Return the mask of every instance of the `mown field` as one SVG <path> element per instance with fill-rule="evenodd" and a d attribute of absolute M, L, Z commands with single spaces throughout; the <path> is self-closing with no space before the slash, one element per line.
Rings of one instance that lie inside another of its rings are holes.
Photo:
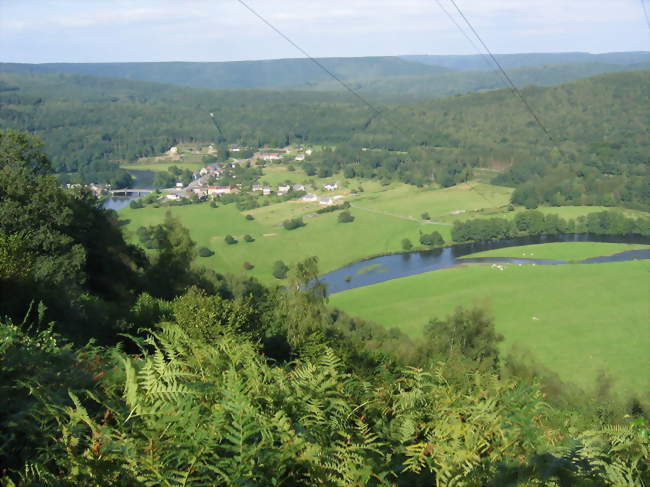
<path fill-rule="evenodd" d="M 488 306 L 495 317 L 497 330 L 505 336 L 504 350 L 515 344 L 524 346 L 541 362 L 567 380 L 586 388 L 593 388 L 598 372 L 605 369 L 616 378 L 616 386 L 620 392 L 647 391 L 650 386 L 650 356 L 647 352 L 650 348 L 650 261 L 633 261 L 602 264 L 571 264 L 560 266 L 504 265 L 503 270 L 487 265 L 475 264 L 398 279 L 333 295 L 330 299 L 331 304 L 350 313 L 417 336 L 421 334 L 423 325 L 432 317 L 443 317 L 456 307 L 477 304 Z M 581 252 L 563 246 L 544 250 L 531 249 L 537 256 L 585 258 L 601 252 L 612 253 L 626 249 L 626 246 L 605 248 L 586 244 Z M 526 250 L 511 248 L 509 254 L 518 256 Z"/>
<path fill-rule="evenodd" d="M 244 262 L 249 262 L 255 266 L 249 273 L 267 282 L 275 280 L 271 275 L 273 263 L 278 259 L 290 264 L 314 255 L 319 257 L 321 272 L 330 271 L 357 260 L 373 255 L 401 251 L 403 238 L 408 238 L 417 246 L 420 232 L 438 230 L 446 240 L 450 239 L 450 224 L 436 225 L 418 219 L 421 212 L 447 212 L 449 208 L 476 208 L 484 200 L 468 185 L 440 190 L 421 190 L 402 184 L 383 186 L 376 182 L 350 180 L 342 189 L 333 192 L 315 191 L 320 194 L 341 194 L 354 205 L 351 211 L 355 219 L 353 223 L 337 223 L 338 213 L 315 214 L 320 205 L 290 201 L 243 212 L 238 211 L 234 205 L 222 205 L 212 209 L 207 203 L 196 205 L 163 208 L 125 209 L 120 212 L 121 218 L 130 221 L 127 230 L 133 234 L 137 228 L 162 222 L 167 211 L 179 217 L 199 246 L 206 246 L 216 253 L 213 257 L 199 259 L 201 264 L 210 266 L 220 272 L 242 272 Z M 282 225 L 285 219 L 303 217 L 307 226 L 291 231 L 285 230 Z M 498 202 L 506 201 L 509 193 L 502 188 L 480 185 L 485 192 L 493 191 Z M 232 235 L 240 241 L 237 245 L 227 245 L 224 241 L 225 235 Z M 335 178 L 309 178 L 316 187 Z M 245 243 L 242 237 L 247 234 L 255 238 L 255 242 Z M 284 173 L 284 170 L 267 171 L 267 175 Z M 245 220 L 246 213 L 254 216 L 254 221 Z M 364 192 L 351 195 L 361 185 Z M 296 174 L 286 171 L 287 176 Z"/>
<path fill-rule="evenodd" d="M 120 211 L 121 218 L 130 222 L 126 229 L 133 234 L 137 227 L 161 223 L 167 210 L 179 217 L 199 246 L 205 246 L 215 252 L 215 256 L 199 259 L 200 264 L 212 267 L 220 272 L 243 272 L 243 264 L 248 261 L 255 266 L 249 273 L 266 282 L 273 282 L 272 267 L 275 260 L 282 260 L 289 265 L 310 256 L 319 256 L 320 270 L 324 273 L 373 255 L 402 251 L 402 240 L 407 237 L 417 247 L 420 232 L 439 231 L 446 241 L 450 240 L 451 222 L 453 218 L 441 218 L 457 210 L 495 209 L 500 208 L 504 215 L 513 215 L 506 208 L 511 189 L 479 183 L 466 184 L 444 189 L 421 189 L 397 183 L 385 187 L 377 182 L 350 180 L 346 181 L 341 178 L 305 178 L 302 171 L 290 172 L 281 167 L 266 169 L 262 180 L 274 177 L 278 183 L 288 178 L 297 183 L 309 181 L 319 189 L 325 181 L 339 181 L 343 187 L 333 192 L 308 189 L 322 195 L 343 195 L 352 205 L 351 211 L 355 219 L 353 223 L 337 223 L 338 212 L 319 215 L 314 212 L 321 206 L 293 201 L 275 204 L 244 212 L 238 211 L 234 204 L 212 208 L 206 203 L 197 205 L 156 208 L 151 207 L 135 210 L 128 208 Z M 307 226 L 291 231 L 285 230 L 282 225 L 284 220 L 302 216 Z M 423 212 L 428 212 L 433 221 L 444 220 L 443 224 L 434 224 L 420 220 Z M 227 245 L 224 240 L 225 235 L 232 235 L 240 241 L 235 245 Z M 255 238 L 255 242 L 245 243 L 242 237 L 247 234 Z M 254 216 L 254 221 L 245 220 L 246 213 Z M 361 185 L 363 192 L 355 193 Z M 454 218 L 463 218 L 463 213 Z"/>
<path fill-rule="evenodd" d="M 609 243 L 591 242 L 557 242 L 551 243 L 504 248 L 475 253 L 465 257 L 507 257 L 577 261 L 595 257 L 606 256 L 630 250 L 643 249 L 649 249 L 650 245 Z"/>

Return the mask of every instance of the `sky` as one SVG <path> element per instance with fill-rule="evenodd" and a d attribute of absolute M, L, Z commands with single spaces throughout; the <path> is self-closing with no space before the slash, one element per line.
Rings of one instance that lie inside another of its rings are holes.
<path fill-rule="evenodd" d="M 244 7 L 239 0 L 0 0 L 0 61 L 33 63 L 54 62 L 230 61 L 260 59 L 297 58 L 304 56 Z M 344 57 L 419 54 L 477 54 L 474 48 L 441 9 L 439 2 L 462 23 L 449 0 L 242 0 L 314 57 Z M 650 15 L 650 0 L 457 0 L 457 4 L 494 53 L 549 52 L 605 52 L 650 50 L 650 29 L 643 11 L 643 1 Z"/>

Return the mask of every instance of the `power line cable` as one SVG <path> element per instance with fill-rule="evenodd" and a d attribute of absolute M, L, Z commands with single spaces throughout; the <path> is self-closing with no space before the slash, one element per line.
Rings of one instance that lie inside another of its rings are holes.
<path fill-rule="evenodd" d="M 243 0 L 236 0 L 269 27 L 293 46 L 325 72 L 359 100 L 373 111 L 373 116 L 379 115 L 382 112 L 361 95 L 315 58 L 290 38 L 272 24 Z"/>
<path fill-rule="evenodd" d="M 562 150 L 558 145 L 553 137 L 522 93 L 509 76 L 503 67 L 483 40 L 474 27 L 457 4 L 455 0 L 449 0 L 454 6 L 460 15 L 488 54 L 507 82 L 511 90 L 517 95 L 533 118 L 543 131 L 549 140 L 554 144 L 561 154 L 563 154 Z"/>
<path fill-rule="evenodd" d="M 650 29 L 650 17 L 647 9 L 645 0 L 640 0 L 645 16 L 646 22 L 648 26 L 649 31 Z"/>
<path fill-rule="evenodd" d="M 479 48 L 473 40 L 457 21 L 455 17 L 450 13 L 444 5 L 441 0 L 435 0 L 439 7 L 454 24 L 457 28 L 462 34 L 465 38 L 473 47 L 475 51 L 479 54 L 486 64 L 490 70 L 494 69 L 489 60 L 485 54 Z"/>

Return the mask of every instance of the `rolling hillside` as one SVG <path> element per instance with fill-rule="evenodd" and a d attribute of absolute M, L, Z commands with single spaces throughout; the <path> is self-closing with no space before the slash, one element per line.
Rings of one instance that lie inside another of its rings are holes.
<path fill-rule="evenodd" d="M 596 63 L 626 65 L 632 65 L 650 62 L 650 51 L 642 51 L 640 52 L 621 52 L 594 54 L 581 52 L 565 53 L 532 53 L 510 54 L 495 54 L 496 58 L 505 69 L 549 65 L 576 63 Z M 485 56 L 481 55 L 406 55 L 401 57 L 407 60 L 432 65 L 439 66 L 458 71 L 493 70 L 494 66 L 490 62 L 486 62 Z"/>
<path fill-rule="evenodd" d="M 23 64 L 11 63 L 0 63 L 0 73 L 39 74 L 76 74 L 173 84 L 207 89 L 328 90 L 339 91 L 344 89 L 326 73 L 309 59 L 281 59 L 275 60 L 224 62 L 78 63 Z M 418 56 L 339 58 L 323 58 L 318 61 L 339 78 L 352 84 L 355 89 L 370 93 L 422 97 L 442 97 L 471 92 L 503 88 L 504 82 L 484 56 Z M 650 52 L 594 54 L 582 53 L 538 54 L 514 54 L 497 56 L 515 82 L 521 86 L 529 85 L 550 86 L 602 73 L 650 68 Z"/>
<path fill-rule="evenodd" d="M 134 63 L 84 63 L 22 64 L 8 63 L 0 64 L 0 72 L 26 73 L 54 73 L 79 74 L 175 84 L 200 88 L 217 89 L 282 89 L 305 86 L 331 79 L 325 72 L 308 59 L 283 59 L 281 60 L 229 62 L 217 63 L 169 62 Z M 366 58 L 328 58 L 319 60 L 325 67 L 342 79 L 348 79 L 430 74 L 447 70 L 443 68 L 406 60 L 396 57 L 368 57 Z"/>

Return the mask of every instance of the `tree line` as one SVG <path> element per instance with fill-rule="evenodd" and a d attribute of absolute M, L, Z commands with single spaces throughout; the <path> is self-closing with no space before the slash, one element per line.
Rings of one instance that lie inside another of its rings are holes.
<path fill-rule="evenodd" d="M 555 235 L 575 233 L 581 234 L 633 236 L 632 235 L 650 236 L 650 218 L 639 217 L 635 218 L 627 217 L 618 211 L 606 211 L 590 213 L 575 219 L 565 219 L 555 214 L 545 214 L 536 210 L 529 210 L 516 213 L 513 219 L 499 218 L 479 218 L 462 221 L 455 221 L 451 232 L 452 241 L 459 243 L 481 241 L 498 240 L 533 235 Z"/>

